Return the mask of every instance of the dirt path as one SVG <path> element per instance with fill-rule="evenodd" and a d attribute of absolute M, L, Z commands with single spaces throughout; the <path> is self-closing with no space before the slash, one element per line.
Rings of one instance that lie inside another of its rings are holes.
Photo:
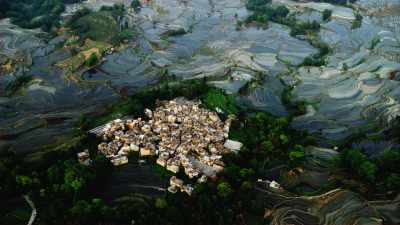
<path fill-rule="evenodd" d="M 25 195 L 23 196 L 24 198 L 28 203 L 32 209 L 32 211 L 31 216 L 29 220 L 28 225 L 32 225 L 34 222 L 37 215 L 37 211 L 35 206 L 33 202 L 31 200 L 28 195 Z"/>

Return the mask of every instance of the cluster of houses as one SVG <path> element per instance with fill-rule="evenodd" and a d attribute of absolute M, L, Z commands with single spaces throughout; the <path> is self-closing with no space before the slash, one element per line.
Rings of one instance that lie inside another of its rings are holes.
<path fill-rule="evenodd" d="M 188 194 L 189 195 L 191 195 L 194 188 L 193 188 L 191 184 L 184 184 L 183 180 L 179 179 L 175 176 L 172 176 L 170 179 L 170 186 L 168 187 L 168 191 L 172 193 L 176 193 L 179 190 Z"/>
<path fill-rule="evenodd" d="M 221 158 L 224 153 L 236 152 L 240 150 L 242 143 L 228 139 L 229 130 L 234 117 L 229 115 L 225 122 L 222 122 L 217 113 L 200 107 L 200 101 L 191 101 L 184 98 L 178 98 L 173 100 L 157 102 L 157 108 L 153 111 L 146 108 L 145 112 L 147 119 L 138 118 L 136 119 L 117 119 L 107 124 L 100 129 L 94 131 L 103 137 L 103 142 L 98 145 L 98 150 L 108 157 L 115 166 L 128 163 L 128 154 L 131 152 L 138 152 L 140 156 L 152 156 L 157 157 L 156 163 L 159 165 L 176 174 L 182 170 L 190 179 L 197 179 L 197 182 L 205 182 L 208 177 L 215 177 L 217 173 L 223 170 L 224 164 Z M 178 190 L 191 194 L 193 188 L 189 185 L 184 185 L 182 181 L 175 177 L 171 177 L 169 191 L 174 193 Z"/>

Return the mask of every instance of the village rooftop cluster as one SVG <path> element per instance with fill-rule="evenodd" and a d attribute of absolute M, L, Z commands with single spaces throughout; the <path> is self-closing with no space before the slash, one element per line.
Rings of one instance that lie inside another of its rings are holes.
<path fill-rule="evenodd" d="M 157 102 L 157 108 L 153 111 L 146 108 L 145 112 L 147 120 L 141 118 L 133 119 L 115 120 L 98 129 L 92 131 L 102 136 L 103 142 L 98 145 L 98 150 L 108 157 L 115 166 L 128 163 L 128 154 L 131 152 L 139 152 L 139 156 L 153 156 L 157 157 L 156 163 L 170 171 L 176 174 L 182 169 L 187 176 L 192 179 L 197 179 L 197 182 L 204 182 L 209 178 L 215 177 L 217 173 L 224 169 L 224 164 L 221 159 L 223 154 L 232 152 L 236 152 L 240 150 L 242 143 L 228 139 L 229 130 L 234 117 L 229 115 L 225 122 L 222 122 L 217 113 L 200 107 L 200 101 L 190 101 L 184 98 L 178 98 L 173 100 Z M 170 180 L 171 186 L 167 189 L 171 192 L 175 193 L 178 189 L 190 195 L 193 189 L 190 185 L 184 185 L 183 181 L 173 176 Z"/>

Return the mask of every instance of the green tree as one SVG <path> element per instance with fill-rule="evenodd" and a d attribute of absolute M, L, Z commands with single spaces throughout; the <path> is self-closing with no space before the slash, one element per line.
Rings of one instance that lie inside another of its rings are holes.
<path fill-rule="evenodd" d="M 226 113 L 237 114 L 238 110 L 235 104 L 235 99 L 231 96 L 227 96 L 222 90 L 212 89 L 203 96 L 201 98 L 203 103 L 209 108 L 215 110 L 217 107 Z"/>
<path fill-rule="evenodd" d="M 366 180 L 372 183 L 373 182 L 375 181 L 377 172 L 378 170 L 377 166 L 373 163 L 368 161 L 366 161 L 362 163 L 358 170 L 359 174 L 363 177 L 365 177 Z"/>
<path fill-rule="evenodd" d="M 240 188 L 244 191 L 247 191 L 252 189 L 253 186 L 251 182 L 247 181 L 245 181 L 243 182 L 242 183 Z"/>
<path fill-rule="evenodd" d="M 241 174 L 239 175 L 243 178 L 249 178 L 255 174 L 255 171 L 254 170 L 250 168 L 251 169 L 246 168 L 242 168 L 239 173 Z"/>
<path fill-rule="evenodd" d="M 345 63 L 343 63 L 342 70 L 345 72 L 347 72 L 349 68 L 347 64 Z"/>
<path fill-rule="evenodd" d="M 141 5 L 140 1 L 138 0 L 133 0 L 131 3 L 131 7 L 136 11 L 140 10 L 142 6 Z"/>
<path fill-rule="evenodd" d="M 20 189 L 24 191 L 28 190 L 32 187 L 33 183 L 33 179 L 27 176 L 23 175 L 17 175 L 16 177 L 16 181 L 17 185 L 19 188 Z"/>
<path fill-rule="evenodd" d="M 289 13 L 289 9 L 285 6 L 283 5 L 281 5 L 277 7 L 274 12 L 275 16 L 275 17 L 282 18 L 286 17 Z"/>
<path fill-rule="evenodd" d="M 295 145 L 293 150 L 289 152 L 289 158 L 293 166 L 299 165 L 301 161 L 305 158 L 305 154 L 303 146 L 299 145 Z"/>
<path fill-rule="evenodd" d="M 282 144 L 284 145 L 289 143 L 289 139 L 287 135 L 283 134 L 280 134 L 279 138 Z"/>
<path fill-rule="evenodd" d="M 230 196 L 233 192 L 233 190 L 229 183 L 225 182 L 220 182 L 222 183 L 219 183 L 217 187 L 218 193 L 219 196 L 223 198 L 226 198 Z"/>
<path fill-rule="evenodd" d="M 361 27 L 363 19 L 363 16 L 358 12 L 355 13 L 355 18 L 352 23 L 351 29 L 357 29 Z"/>
<path fill-rule="evenodd" d="M 262 149 L 267 152 L 270 153 L 272 153 L 274 149 L 274 147 L 273 143 L 269 140 L 265 141 L 263 141 L 261 145 L 262 145 Z"/>
<path fill-rule="evenodd" d="M 360 177 L 360 178 L 364 179 L 369 182 L 373 182 L 375 181 L 378 168 L 375 164 L 368 160 L 368 159 L 360 150 L 356 150 L 352 149 L 351 150 L 347 150 L 343 152 L 341 157 L 342 157 L 344 165 L 350 169 L 357 172 L 357 173 Z"/>
<path fill-rule="evenodd" d="M 86 59 L 85 64 L 86 66 L 91 67 L 98 63 L 99 60 L 97 54 L 95 53 L 93 53 Z"/>
<path fill-rule="evenodd" d="M 392 149 L 388 149 L 384 151 L 382 155 L 378 160 L 379 167 L 384 171 L 400 171 L 400 151 L 398 150 Z"/>
<path fill-rule="evenodd" d="M 262 9 L 264 7 L 268 4 L 270 4 L 272 0 L 248 0 L 246 4 L 246 8 L 249 10 L 253 10 L 253 11 Z"/>
<path fill-rule="evenodd" d="M 133 32 L 132 31 L 128 29 L 126 29 L 122 30 L 119 34 L 118 32 L 118 36 L 117 34 L 114 41 L 115 44 L 118 44 L 126 40 L 129 40 L 133 38 L 134 36 Z"/>
<path fill-rule="evenodd" d="M 92 213 L 92 209 L 90 205 L 87 201 L 83 200 L 78 200 L 69 211 L 70 214 L 72 218 L 74 218 L 78 220 L 82 220 L 87 217 Z"/>
<path fill-rule="evenodd" d="M 331 19 L 332 11 L 328 9 L 325 9 L 322 14 L 322 17 L 324 21 L 329 21 Z"/>
<path fill-rule="evenodd" d="M 393 173 L 389 175 L 385 180 L 385 186 L 390 190 L 399 190 L 400 188 L 400 175 L 395 173 Z"/>
<path fill-rule="evenodd" d="M 163 209 L 167 207 L 168 205 L 167 201 L 163 198 L 156 198 L 155 205 L 155 207 L 159 209 Z"/>

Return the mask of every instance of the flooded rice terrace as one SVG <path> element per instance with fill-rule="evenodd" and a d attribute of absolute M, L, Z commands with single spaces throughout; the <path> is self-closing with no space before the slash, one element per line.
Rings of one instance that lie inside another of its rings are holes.
<path fill-rule="evenodd" d="M 246 9 L 244 0 L 142 0 L 142 8 L 139 13 L 129 9 L 120 21 L 134 31 L 137 37 L 123 48 L 105 55 L 101 64 L 89 70 L 79 69 L 72 74 L 55 64 L 69 58 L 74 54 L 68 49 L 62 47 L 69 37 L 61 34 L 47 41 L 46 34 L 39 30 L 24 29 L 12 24 L 9 19 L 0 19 L 0 65 L 12 60 L 13 68 L 4 67 L 0 74 L 0 151 L 11 149 L 19 153 L 29 153 L 34 158 L 50 146 L 62 145 L 74 140 L 74 128 L 82 115 L 95 115 L 104 111 L 105 107 L 141 90 L 158 83 L 166 74 L 181 80 L 208 78 L 208 83 L 236 96 L 236 100 L 242 105 L 250 108 L 268 112 L 276 116 L 288 116 L 290 113 L 282 99 L 283 95 L 290 93 L 289 104 L 304 103 L 305 114 L 296 116 L 291 123 L 291 127 L 308 131 L 327 147 L 339 145 L 349 138 L 362 133 L 374 133 L 377 128 L 389 127 L 400 113 L 400 2 L 396 0 L 359 0 L 354 5 L 354 9 L 323 3 L 273 0 L 273 4 L 285 4 L 299 21 L 318 21 L 322 26 L 315 38 L 328 45 L 330 50 L 325 66 L 303 66 L 304 59 L 315 55 L 320 51 L 301 35 L 293 36 L 287 26 L 272 22 L 266 27 L 238 25 L 238 21 L 244 21 L 251 13 Z M 380 207 L 385 210 L 382 202 L 374 202 L 372 206 L 352 193 L 345 191 L 333 191 L 321 196 L 297 198 L 272 194 L 264 190 L 267 199 L 278 202 L 285 201 L 301 211 L 291 212 L 287 206 L 272 224 L 282 224 L 286 213 L 310 215 L 309 225 L 316 220 L 310 211 L 303 208 L 303 204 L 312 205 L 308 208 L 318 211 L 317 206 L 324 201 L 324 208 L 335 207 L 335 216 L 325 213 L 318 215 L 326 219 L 336 217 L 338 223 L 346 223 L 346 219 L 340 220 L 345 199 L 353 212 L 360 217 L 367 215 L 369 224 L 377 223 L 372 211 Z M 166 179 L 155 175 L 149 165 L 140 166 L 136 161 L 125 168 L 124 172 L 115 176 L 110 192 L 116 194 L 129 190 L 165 191 Z M 64 17 L 68 17 L 81 8 L 86 7 L 95 10 L 118 3 L 130 6 L 131 0 L 89 0 L 82 3 L 67 5 Z M 378 142 L 366 141 L 357 144 L 371 150 L 369 154 L 374 155 L 395 144 L 389 139 Z M 33 78 L 25 86 L 12 93 L 8 93 L 8 85 L 24 76 Z M 334 157 L 337 153 L 310 147 L 309 152 L 323 159 Z M 326 9 L 332 10 L 332 20 L 323 22 L 322 12 Z M 353 27 L 357 9 L 363 18 L 359 26 Z M 388 209 L 387 214 L 396 214 Z M 319 179 L 317 183 L 325 183 Z"/>
<path fill-rule="evenodd" d="M 399 58 L 399 10 L 389 10 L 396 6 L 397 1 L 357 1 L 356 6 L 360 8 L 364 18 L 359 28 L 351 29 L 354 16 L 352 9 L 323 3 L 300 3 L 287 0 L 278 0 L 276 4 L 284 4 L 302 20 L 321 20 L 321 10 L 332 9 L 332 20 L 321 24 L 322 28 L 318 35 L 320 40 L 328 44 L 333 50 L 325 67 L 298 67 L 306 57 L 316 54 L 318 50 L 300 37 L 291 37 L 289 27 L 271 22 L 267 29 L 251 26 L 237 29 L 236 21 L 245 19 L 249 14 L 245 7 L 244 1 L 236 0 L 225 1 L 201 0 L 182 1 L 176 0 L 143 1 L 143 9 L 138 13 L 130 10 L 123 20 L 137 30 L 140 35 L 133 45 L 105 57 L 104 63 L 89 72 L 80 71 L 72 78 L 54 65 L 72 54 L 66 49 L 60 47 L 67 37 L 59 36 L 46 43 L 37 35 L 39 31 L 22 29 L 10 24 L 6 18 L 0 22 L 0 54 L 12 58 L 24 59 L 15 70 L 0 77 L 2 88 L 0 103 L 1 148 L 12 147 L 19 152 L 26 152 L 46 144 L 61 142 L 70 136 L 72 126 L 82 113 L 96 112 L 106 104 L 118 100 L 121 88 L 131 94 L 143 87 L 156 83 L 163 71 L 180 79 L 210 77 L 210 83 L 231 93 L 236 93 L 248 83 L 259 81 L 260 85 L 237 98 L 246 105 L 278 115 L 288 115 L 281 101 L 282 91 L 288 87 L 292 87 L 293 101 L 307 101 L 307 113 L 294 119 L 293 127 L 306 130 L 337 143 L 370 124 L 389 124 L 400 112 L 398 101 L 400 92 L 397 81 L 400 69 Z M 16 95 L 6 96 L 4 85 L 23 74 L 33 75 L 33 81 Z M 103 5 L 118 3 L 130 4 L 128 0 L 90 0 L 85 2 L 67 6 L 66 16 L 82 7 L 98 9 Z M 183 30 L 185 34 L 166 37 L 167 32 Z M 262 80 L 257 74 L 263 74 Z M 347 70 L 343 71 L 344 64 Z"/>

